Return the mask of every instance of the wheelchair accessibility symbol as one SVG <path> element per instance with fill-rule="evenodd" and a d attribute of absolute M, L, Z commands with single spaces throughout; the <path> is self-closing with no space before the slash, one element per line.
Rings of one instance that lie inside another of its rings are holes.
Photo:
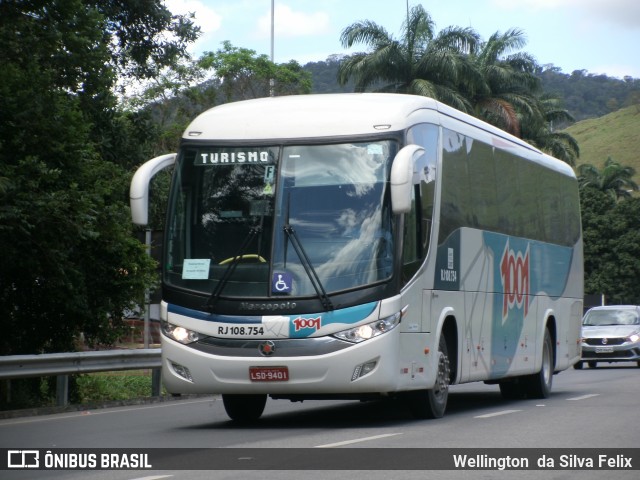
<path fill-rule="evenodd" d="M 291 293 L 293 278 L 291 274 L 286 272 L 274 272 L 272 279 L 272 293 L 277 294 L 287 294 Z"/>

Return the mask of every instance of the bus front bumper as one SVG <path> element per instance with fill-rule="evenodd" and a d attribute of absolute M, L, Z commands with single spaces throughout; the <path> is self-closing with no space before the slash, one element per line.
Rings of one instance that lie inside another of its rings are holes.
<path fill-rule="evenodd" d="M 347 395 L 371 393 L 385 393 L 408 389 L 427 388 L 433 385 L 433 380 L 429 381 L 428 357 L 417 361 L 403 357 L 400 338 L 403 334 L 396 329 L 385 334 L 326 354 L 298 356 L 278 356 L 278 347 L 270 356 L 258 355 L 247 356 L 215 355 L 174 341 L 162 336 L 162 365 L 164 386 L 170 393 L 193 394 L 264 394 L 287 395 Z M 429 339 L 427 334 L 411 334 L 411 341 L 426 345 Z"/>

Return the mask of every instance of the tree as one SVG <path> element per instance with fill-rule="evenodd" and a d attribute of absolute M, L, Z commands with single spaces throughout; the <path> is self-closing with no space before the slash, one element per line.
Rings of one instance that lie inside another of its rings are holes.
<path fill-rule="evenodd" d="M 478 70 L 480 82 L 469 84 L 470 89 L 467 94 L 474 107 L 474 115 L 536 146 L 547 153 L 573 166 L 579 154 L 579 147 L 575 139 L 566 133 L 553 131 L 553 125 L 559 123 L 572 122 L 573 118 L 568 111 L 562 108 L 558 98 L 549 94 L 541 94 L 541 81 L 538 75 L 539 67 L 533 57 L 523 52 L 511 53 L 527 44 L 524 33 L 516 28 L 503 33 L 497 32 L 492 35 L 487 42 L 483 42 L 477 53 L 471 56 L 474 66 Z"/>
<path fill-rule="evenodd" d="M 477 82 L 477 72 L 469 62 L 468 55 L 476 50 L 479 43 L 479 35 L 470 28 L 449 27 L 436 34 L 434 21 L 420 4 L 411 9 L 407 19 L 403 24 L 403 36 L 399 40 L 390 35 L 383 27 L 369 21 L 359 21 L 345 28 L 340 36 L 343 47 L 350 48 L 359 43 L 369 46 L 371 51 L 367 53 L 357 53 L 345 58 L 339 67 L 338 82 L 343 85 L 353 79 L 356 91 L 364 91 L 368 88 L 374 88 L 378 91 L 413 94 L 432 97 L 465 112 L 472 112 L 472 106 L 468 100 L 460 91 L 459 86 L 469 82 Z"/>
<path fill-rule="evenodd" d="M 312 82 L 312 93 L 344 93 L 351 92 L 355 89 L 353 82 L 349 82 L 343 85 L 338 85 L 337 81 L 338 71 L 341 62 L 345 56 L 343 55 L 330 55 L 325 61 L 309 62 L 304 65 L 304 70 L 310 73 Z"/>
<path fill-rule="evenodd" d="M 166 8 L 162 0 L 148 0 L 133 2 L 115 2 L 111 0 L 85 0 L 77 2 L 85 5 L 79 8 L 97 11 L 103 19 L 98 28 L 109 49 L 109 67 L 123 80 L 130 79 L 135 82 L 156 77 L 161 70 L 168 66 L 177 66 L 183 58 L 188 57 L 187 47 L 198 38 L 200 31 L 193 23 L 192 15 L 174 15 Z"/>
<path fill-rule="evenodd" d="M 199 61 L 199 66 L 206 70 L 212 69 L 221 83 L 221 89 L 227 102 L 252 98 L 267 97 L 272 93 L 277 96 L 284 95 L 311 93 L 311 82 L 309 73 L 305 71 L 299 63 L 293 60 L 285 64 L 276 64 L 270 61 L 266 55 L 257 55 L 255 51 L 250 49 L 234 47 L 230 42 L 225 41 L 222 48 L 214 52 L 206 52 Z"/>
<path fill-rule="evenodd" d="M 527 43 L 522 30 L 512 29 L 503 34 L 496 31 L 487 41 L 482 43 L 477 53 L 471 55 L 471 60 L 479 73 L 478 82 L 469 84 L 470 90 L 468 94 L 473 105 L 476 116 L 516 136 L 521 137 L 521 116 L 527 118 L 532 116 L 537 105 L 533 94 L 540 89 L 540 82 L 535 73 L 537 65 L 534 59 L 526 53 L 508 53 L 523 47 Z"/>
<path fill-rule="evenodd" d="M 524 140 L 539 148 L 550 155 L 563 161 L 574 167 L 576 160 L 580 154 L 580 149 L 576 140 L 568 133 L 553 130 L 554 125 L 572 122 L 573 118 L 568 111 L 562 108 L 560 98 L 547 94 L 535 96 L 535 103 L 532 108 L 525 113 L 521 121 L 522 130 L 521 135 Z"/>
<path fill-rule="evenodd" d="M 215 105 L 218 94 L 219 81 L 205 81 L 205 72 L 196 62 L 190 59 L 185 59 L 170 67 L 159 71 L 157 75 L 145 82 L 145 88 L 127 96 L 124 101 L 128 109 L 138 115 L 145 115 L 152 119 L 152 123 L 157 131 L 154 140 L 152 157 L 176 150 L 182 133 L 193 118 L 203 111 Z"/>
<path fill-rule="evenodd" d="M 615 201 L 605 193 L 594 188 L 581 188 L 580 192 L 584 253 L 584 288 L 586 294 L 601 294 L 609 290 L 606 282 L 601 278 L 602 271 L 605 267 L 611 246 L 612 233 L 610 212 L 615 208 Z"/>
<path fill-rule="evenodd" d="M 180 58 L 197 32 L 188 18 L 172 16 L 160 1 L 112 2 L 105 0 L 53 0 L 49 1 L 0 2 L 0 112 L 0 248 L 4 253 L 0 268 L 0 329 L 11 334 L 0 339 L 0 355 L 64 351 L 72 351 L 81 332 L 90 344 L 111 343 L 122 329 L 122 312 L 141 301 L 144 290 L 155 282 L 155 266 L 132 234 L 127 202 L 130 168 L 144 159 L 149 125 L 142 116 L 119 111 L 114 91 L 117 77 L 145 78 Z"/>
<path fill-rule="evenodd" d="M 640 278 L 640 198 L 627 198 L 626 200 L 617 202 L 614 209 L 611 221 L 611 234 L 612 241 L 601 272 L 602 291 L 610 304 L 640 304 L 640 289 L 638 285 L 638 278 Z"/>
<path fill-rule="evenodd" d="M 608 302 L 614 304 L 640 304 L 640 291 L 637 280 L 640 275 L 640 198 L 631 198 L 616 202 L 615 198 L 605 191 L 587 186 L 580 189 L 584 246 L 585 294 L 604 294 Z"/>
<path fill-rule="evenodd" d="M 632 179 L 635 174 L 635 170 L 631 167 L 621 165 L 609 157 L 600 171 L 596 166 L 589 164 L 583 164 L 578 167 L 578 177 L 581 187 L 588 187 L 597 189 L 607 194 L 616 200 L 631 198 L 632 192 L 639 190 L 639 186 Z"/>

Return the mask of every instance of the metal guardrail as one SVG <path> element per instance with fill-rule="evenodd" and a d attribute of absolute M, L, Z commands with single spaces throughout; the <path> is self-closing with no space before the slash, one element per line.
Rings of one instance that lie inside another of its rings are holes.
<path fill-rule="evenodd" d="M 111 371 L 161 368 L 160 348 L 157 349 L 143 349 L 115 350 L 29 355 L 0 356 L 0 379 L 23 378 Z"/>
<path fill-rule="evenodd" d="M 0 356 L 0 380 L 5 379 L 52 376 L 57 376 L 57 402 L 60 407 L 68 404 L 68 375 L 75 374 L 128 370 L 153 369 L 152 382 L 152 395 L 157 397 L 160 393 L 160 384 L 161 350 L 157 349 L 140 349 L 99 351 L 60 353 L 33 355 Z"/>

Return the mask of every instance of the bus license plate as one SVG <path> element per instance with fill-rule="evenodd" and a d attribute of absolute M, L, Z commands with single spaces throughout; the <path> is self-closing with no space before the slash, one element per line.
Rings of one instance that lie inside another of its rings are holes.
<path fill-rule="evenodd" d="M 256 382 L 289 381 L 289 376 L 288 367 L 284 366 L 285 367 L 250 367 L 249 372 L 250 380 Z"/>

